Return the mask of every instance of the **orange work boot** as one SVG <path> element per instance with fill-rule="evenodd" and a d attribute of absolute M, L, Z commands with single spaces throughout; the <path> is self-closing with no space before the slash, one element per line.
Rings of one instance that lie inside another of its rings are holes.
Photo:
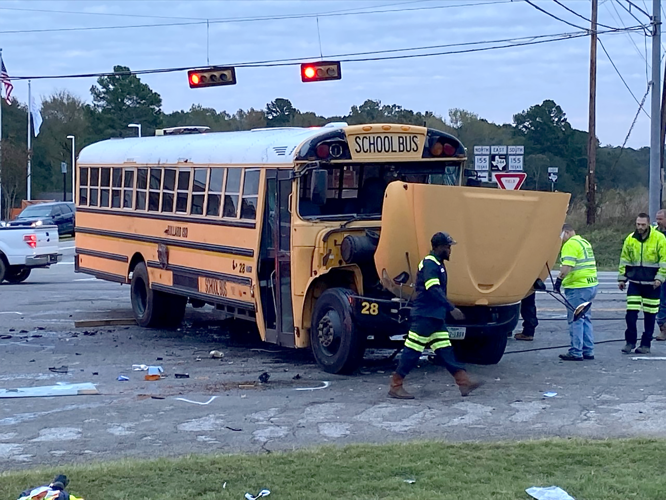
<path fill-rule="evenodd" d="M 454 375 L 454 379 L 459 388 L 460 392 L 463 397 L 468 395 L 474 390 L 483 385 L 483 381 L 472 381 L 465 370 L 458 370 Z"/>
<path fill-rule="evenodd" d="M 404 378 L 397 373 L 393 373 L 391 377 L 390 385 L 388 395 L 389 397 L 399 399 L 414 399 L 414 396 L 410 394 L 403 388 L 403 384 Z"/>

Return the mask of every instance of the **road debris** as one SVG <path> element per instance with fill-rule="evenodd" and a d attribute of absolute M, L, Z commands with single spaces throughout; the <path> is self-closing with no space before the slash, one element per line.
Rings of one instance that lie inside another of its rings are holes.
<path fill-rule="evenodd" d="M 545 392 L 544 394 L 543 392 L 543 397 L 547 398 L 551 398 L 557 396 L 557 392 Z"/>
<path fill-rule="evenodd" d="M 548 487 L 532 487 L 525 490 L 529 495 L 537 500 L 575 500 L 574 497 L 570 496 L 567 492 L 556 486 L 552 486 Z"/>
<path fill-rule="evenodd" d="M 159 380 L 162 378 L 163 368 L 160 366 L 149 366 L 147 370 L 147 374 L 145 375 L 144 379 L 148 381 L 154 381 Z"/>
<path fill-rule="evenodd" d="M 248 500 L 256 500 L 262 497 L 265 497 L 270 495 L 270 491 L 266 489 L 265 489 L 259 492 L 256 496 L 251 495 L 253 494 L 247 493 L 245 494 L 245 498 Z"/>
<path fill-rule="evenodd" d="M 414 479 L 404 479 L 403 482 L 410 484 L 413 484 L 417 481 Z"/>
<path fill-rule="evenodd" d="M 148 369 L 148 365 L 142 364 L 136 364 L 132 365 L 132 370 L 135 371 L 147 371 Z"/>
<path fill-rule="evenodd" d="M 185 379 L 190 378 L 189 374 L 187 373 L 178 373 L 174 374 L 175 378 L 180 379 Z"/>
<path fill-rule="evenodd" d="M 68 366 L 64 365 L 63 365 L 59 367 L 50 367 L 49 370 L 50 371 L 54 373 L 68 374 Z"/>
<path fill-rule="evenodd" d="M 300 375 L 301 374 L 296 374 L 293 378 L 292 376 L 292 380 L 298 380 L 302 378 Z"/>
<path fill-rule="evenodd" d="M 105 326 L 113 326 L 136 325 L 136 320 L 133 318 L 117 318 L 115 319 L 86 320 L 75 321 L 74 324 L 76 328 L 96 327 Z"/>
<path fill-rule="evenodd" d="M 208 405 L 213 401 L 219 396 L 213 396 L 206 402 L 198 402 L 183 398 L 174 398 L 177 400 L 186 402 L 199 405 Z"/>
<path fill-rule="evenodd" d="M 224 357 L 224 353 L 222 351 L 216 350 L 212 350 L 209 352 L 209 356 L 212 358 L 216 359 L 220 359 Z"/>
<path fill-rule="evenodd" d="M 54 386 L 48 386 L 21 388 L 0 389 L 0 398 L 44 397 L 59 396 L 94 395 L 100 394 L 95 385 L 91 383 L 69 384 L 60 383 Z"/>
<path fill-rule="evenodd" d="M 234 428 L 229 426 L 225 426 L 225 428 L 235 432 L 240 432 L 243 430 L 240 428 Z"/>
<path fill-rule="evenodd" d="M 117 381 L 129 381 L 129 378 L 125 376 L 121 375 L 117 378 Z"/>
<path fill-rule="evenodd" d="M 295 388 L 295 390 L 300 391 L 310 391 L 324 389 L 329 387 L 330 386 L 330 382 L 326 381 L 322 381 L 323 385 L 319 387 L 305 388 Z"/>
<path fill-rule="evenodd" d="M 11 335 L 0 335 L 0 340 L 8 340 L 13 338 L 13 336 Z"/>
<path fill-rule="evenodd" d="M 270 378 L 270 374 L 267 372 L 263 372 L 259 377 L 259 381 L 264 384 L 268 382 Z"/>

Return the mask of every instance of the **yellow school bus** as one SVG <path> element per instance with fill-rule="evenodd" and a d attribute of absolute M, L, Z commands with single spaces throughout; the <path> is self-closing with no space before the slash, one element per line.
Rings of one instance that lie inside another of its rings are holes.
<path fill-rule="evenodd" d="M 447 230 L 457 241 L 449 265 L 449 297 L 466 315 L 464 322 L 448 318 L 456 352 L 466 361 L 487 364 L 499 362 L 519 315 L 519 303 L 560 248 L 559 236 L 568 204 L 568 195 L 559 193 L 513 192 L 470 186 L 472 172 L 465 170 L 466 149 L 454 136 L 430 128 L 393 124 L 348 125 L 340 122 L 317 128 L 272 128 L 237 132 L 184 134 L 106 140 L 87 147 L 79 154 L 77 184 L 76 271 L 130 286 L 131 304 L 137 323 L 144 327 L 174 327 L 181 323 L 187 303 L 197 308 L 209 303 L 229 316 L 254 321 L 263 340 L 285 346 L 312 349 L 317 363 L 328 373 L 350 373 L 358 367 L 367 346 L 395 347 L 407 331 L 412 293 L 419 261 L 430 251 L 430 235 Z"/>

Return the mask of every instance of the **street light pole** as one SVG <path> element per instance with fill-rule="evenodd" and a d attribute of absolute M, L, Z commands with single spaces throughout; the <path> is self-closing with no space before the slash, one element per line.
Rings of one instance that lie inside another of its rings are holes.
<path fill-rule="evenodd" d="M 75 135 L 67 135 L 67 139 L 71 140 L 71 158 L 72 158 L 71 162 L 72 174 L 72 202 L 76 204 L 75 187 L 75 180 L 76 176 L 75 172 L 76 168 L 75 162 L 76 164 L 75 140 Z"/>
<path fill-rule="evenodd" d="M 133 123 L 128 125 L 128 128 L 137 128 L 138 130 L 138 137 L 140 137 L 142 136 L 141 131 L 141 124 L 137 124 Z"/>
<path fill-rule="evenodd" d="M 660 204 L 661 184 L 660 145 L 661 133 L 660 129 L 661 125 L 661 104 L 660 100 L 661 68 L 661 56 L 660 52 L 661 46 L 661 0 L 653 0 L 652 25 L 652 59 L 651 116 L 650 149 L 649 190 L 649 214 L 653 221 L 656 216 L 656 212 L 661 208 Z"/>

